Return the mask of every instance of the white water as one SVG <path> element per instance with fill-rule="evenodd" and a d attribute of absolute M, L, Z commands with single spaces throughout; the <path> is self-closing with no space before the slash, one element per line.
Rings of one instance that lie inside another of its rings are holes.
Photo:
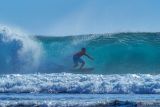
<path fill-rule="evenodd" d="M 0 92 L 3 93 L 92 93 L 96 94 L 99 93 L 103 93 L 112 94 L 110 93 L 119 94 L 129 94 L 133 93 L 138 94 L 159 94 L 160 92 L 160 75 L 140 74 L 128 74 L 120 75 L 116 74 L 112 75 L 104 75 L 82 74 L 62 73 L 54 73 L 52 74 L 19 74 L 1 75 L 0 78 Z"/>
<path fill-rule="evenodd" d="M 25 33 L 24 32 L 20 30 L 15 28 L 2 25 L 0 25 L 0 44 L 1 50 L 0 57 L 1 61 L 0 62 L 1 68 L 0 70 L 1 74 L 6 74 L 5 70 L 6 71 L 10 73 L 18 71 L 20 73 L 27 73 L 33 71 L 33 68 L 35 72 L 37 68 L 38 70 L 39 63 L 42 56 L 42 51 L 43 53 L 40 43 L 36 42 L 33 37 L 30 37 L 29 34 Z M 4 67 L 5 66 L 7 67 Z"/>
<path fill-rule="evenodd" d="M 28 107 L 36 107 L 34 106 L 43 107 L 100 107 L 116 107 L 139 107 L 145 106 L 150 107 L 159 107 L 160 105 L 159 100 L 160 102 L 160 95 L 150 95 L 124 94 L 32 94 L 24 94 L 12 94 L 14 93 L 9 94 L 5 93 L 7 94 L 1 94 L 0 97 L 0 106 L 4 107 L 9 106 L 15 107 L 19 106 Z"/>

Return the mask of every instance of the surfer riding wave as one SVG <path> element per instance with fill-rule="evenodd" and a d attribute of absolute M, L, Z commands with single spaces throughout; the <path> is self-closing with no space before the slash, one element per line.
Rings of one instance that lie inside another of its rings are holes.
<path fill-rule="evenodd" d="M 94 60 L 91 56 L 86 53 L 86 48 L 82 48 L 81 51 L 78 52 L 73 55 L 74 68 L 76 68 L 80 62 L 81 64 L 81 65 L 79 69 L 82 69 L 84 67 L 85 63 L 86 62 L 82 59 L 80 58 L 85 55 L 85 57 L 86 55 L 89 59 Z"/>

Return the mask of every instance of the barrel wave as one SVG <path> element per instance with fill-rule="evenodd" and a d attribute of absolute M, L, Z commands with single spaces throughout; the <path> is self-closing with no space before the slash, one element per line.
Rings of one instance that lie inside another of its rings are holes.
<path fill-rule="evenodd" d="M 89 73 L 98 74 L 115 74 L 138 73 L 143 73 L 156 74 L 160 73 L 160 33 L 128 33 L 106 34 L 92 34 L 88 35 L 68 36 L 61 37 L 47 36 L 41 36 L 37 35 L 33 36 L 29 36 L 28 34 L 16 31 L 14 29 L 6 27 L 0 27 L 0 50 L 1 48 L 0 57 L 0 67 L 1 65 L 0 74 L 13 73 L 54 73 L 65 72 L 80 73 L 84 72 L 73 72 L 69 69 L 72 69 L 73 65 L 72 57 L 75 52 L 79 51 L 82 47 L 86 47 L 87 53 L 94 57 L 95 61 L 91 61 L 85 57 L 82 58 L 86 61 L 85 67 L 92 67 L 96 69 Z"/>

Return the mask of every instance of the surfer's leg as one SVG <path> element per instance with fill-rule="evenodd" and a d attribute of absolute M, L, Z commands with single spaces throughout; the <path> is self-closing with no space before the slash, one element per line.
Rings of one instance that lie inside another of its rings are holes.
<path fill-rule="evenodd" d="M 81 64 L 80 69 L 82 69 L 84 67 L 85 63 L 82 59 L 79 59 L 79 61 Z"/>
<path fill-rule="evenodd" d="M 74 57 L 73 58 L 74 66 L 72 67 L 76 68 L 78 65 L 78 58 Z"/>

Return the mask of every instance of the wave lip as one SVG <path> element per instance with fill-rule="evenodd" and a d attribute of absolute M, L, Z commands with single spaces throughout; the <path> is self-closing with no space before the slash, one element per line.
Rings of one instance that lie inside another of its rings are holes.
<path fill-rule="evenodd" d="M 116 74 L 112 75 L 103 75 L 83 74 L 62 73 L 55 73 L 51 74 L 17 74 L 1 75 L 0 78 L 0 93 L 82 93 L 89 94 L 87 93 L 94 94 L 100 94 L 104 93 L 109 94 L 133 94 L 131 93 L 138 94 L 159 94 L 160 92 L 160 75 L 140 74 L 126 74 L 120 75 Z"/>

